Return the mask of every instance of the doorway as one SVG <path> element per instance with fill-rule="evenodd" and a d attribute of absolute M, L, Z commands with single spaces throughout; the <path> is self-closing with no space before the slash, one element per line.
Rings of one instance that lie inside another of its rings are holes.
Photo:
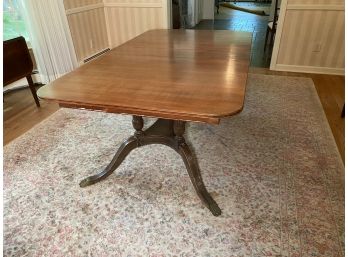
<path fill-rule="evenodd" d="M 173 21 L 174 28 L 199 29 L 227 30 L 238 31 L 244 31 L 253 33 L 253 39 L 251 53 L 251 66 L 256 67 L 269 68 L 272 54 L 272 47 L 270 39 L 265 48 L 265 41 L 268 25 L 273 18 L 275 0 L 224 0 L 226 1 L 218 0 L 171 0 L 177 4 L 173 9 L 173 18 L 175 17 L 174 8 L 176 11 L 176 23 Z M 278 6 L 280 6 L 280 1 L 278 1 Z M 181 3 L 181 9 L 178 7 Z"/>
<path fill-rule="evenodd" d="M 256 67 L 270 68 L 271 55 L 272 49 L 267 45 L 264 49 L 267 27 L 270 20 L 271 6 L 271 1 L 259 1 L 232 1 L 223 3 L 219 3 L 219 8 L 216 8 L 214 18 L 215 29 L 226 29 L 236 31 L 245 31 L 253 33 L 253 38 L 251 54 L 251 66 Z"/>

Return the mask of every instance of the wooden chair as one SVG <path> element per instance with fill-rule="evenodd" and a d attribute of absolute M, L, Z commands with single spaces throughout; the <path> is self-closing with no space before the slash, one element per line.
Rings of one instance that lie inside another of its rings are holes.
<path fill-rule="evenodd" d="M 270 33 L 271 42 L 270 40 L 270 46 L 274 45 L 273 44 L 274 38 L 276 32 L 278 20 L 278 15 L 279 17 L 278 10 L 279 10 L 278 5 L 278 0 L 275 0 L 274 13 L 273 19 L 268 24 L 266 34 L 264 47 L 264 51 L 266 51 L 266 47 L 268 42 L 268 37 Z"/>
<path fill-rule="evenodd" d="M 18 37 L 3 42 L 3 72 L 4 86 L 26 77 L 28 84 L 37 106 L 40 107 L 40 103 L 36 93 L 36 91 L 31 75 L 33 71 L 33 63 L 31 59 L 29 51 L 24 37 Z"/>

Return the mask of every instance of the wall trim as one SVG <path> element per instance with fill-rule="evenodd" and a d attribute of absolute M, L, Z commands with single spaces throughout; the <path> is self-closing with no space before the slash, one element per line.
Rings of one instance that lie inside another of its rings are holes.
<path fill-rule="evenodd" d="M 279 52 L 280 45 L 282 34 L 283 26 L 286 14 L 288 4 L 288 0 L 282 0 L 280 8 L 280 11 L 278 21 L 277 29 L 274 42 L 272 54 L 271 58 L 270 69 L 275 69 L 276 64 Z"/>
<path fill-rule="evenodd" d="M 305 73 L 325 74 L 336 75 L 345 75 L 345 69 L 343 68 L 332 68 L 328 67 L 308 66 L 290 65 L 280 64 L 276 64 L 273 70 L 280 71 L 296 72 Z"/>
<path fill-rule="evenodd" d="M 163 14 L 163 21 L 166 21 L 166 24 L 165 28 L 167 29 L 171 29 L 172 27 L 172 6 L 171 1 L 163 0 L 162 0 Z"/>
<path fill-rule="evenodd" d="M 107 7 L 111 7 L 128 8 L 161 8 L 163 7 L 163 3 L 139 3 L 134 2 L 130 3 L 104 3 L 104 6 Z"/>
<path fill-rule="evenodd" d="M 344 4 L 289 4 L 287 7 L 288 10 L 329 10 L 340 11 L 344 11 Z"/>
<path fill-rule="evenodd" d="M 97 4 L 93 4 L 79 7 L 75 8 L 67 9 L 66 11 L 66 15 L 69 15 L 78 13 L 87 11 L 96 9 L 101 8 L 105 7 L 104 6 L 104 3 L 99 3 Z"/>
<path fill-rule="evenodd" d="M 166 15 L 168 15 L 167 10 L 167 6 L 163 3 L 165 3 L 165 0 L 161 3 L 138 3 L 134 2 L 130 3 L 100 3 L 83 6 L 69 9 L 66 9 L 66 15 L 69 15 L 78 13 L 92 10 L 100 8 L 110 7 L 129 8 L 162 8 L 164 7 L 166 11 Z"/>

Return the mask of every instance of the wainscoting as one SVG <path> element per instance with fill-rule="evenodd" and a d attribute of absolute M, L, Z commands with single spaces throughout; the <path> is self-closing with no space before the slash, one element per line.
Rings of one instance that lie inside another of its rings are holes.
<path fill-rule="evenodd" d="M 64 0 L 64 4 L 71 33 L 78 61 L 81 63 L 87 58 L 108 48 L 114 48 L 148 30 L 153 29 L 168 28 L 168 10 L 167 1 L 163 0 L 136 0 L 138 1 L 127 0 Z"/>
<path fill-rule="evenodd" d="M 109 42 L 110 47 L 113 48 L 141 34 L 146 31 L 151 29 L 166 28 L 166 18 L 164 15 L 163 0 L 157 0 L 137 2 L 114 0 L 105 0 L 104 2 L 108 32 Z"/>
<path fill-rule="evenodd" d="M 103 7 L 98 9 L 97 7 L 93 9 L 86 9 L 82 11 L 71 12 L 67 13 L 68 21 L 75 49 L 76 55 L 79 62 L 86 58 L 108 47 L 107 28 L 106 30 L 105 13 Z"/>
<path fill-rule="evenodd" d="M 277 70 L 303 72 L 333 74 L 344 74 L 344 1 L 340 0 L 283 0 L 282 13 L 279 22 L 279 32 L 276 37 L 276 41 L 273 53 L 274 56 L 271 65 L 271 69 Z"/>

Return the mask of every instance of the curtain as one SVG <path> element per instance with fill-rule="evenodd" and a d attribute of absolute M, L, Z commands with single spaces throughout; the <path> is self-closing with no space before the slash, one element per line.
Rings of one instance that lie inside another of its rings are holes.
<path fill-rule="evenodd" d="M 62 0 L 21 0 L 23 16 L 29 33 L 29 38 L 37 64 L 41 82 L 46 84 L 71 71 L 78 66 L 78 65 L 64 7 Z"/>
<path fill-rule="evenodd" d="M 201 17 L 199 17 L 201 8 L 202 8 L 202 4 L 200 0 L 181 0 L 180 3 L 181 11 L 182 27 L 185 28 L 191 28 L 195 26 L 195 25 L 199 23 Z"/>

